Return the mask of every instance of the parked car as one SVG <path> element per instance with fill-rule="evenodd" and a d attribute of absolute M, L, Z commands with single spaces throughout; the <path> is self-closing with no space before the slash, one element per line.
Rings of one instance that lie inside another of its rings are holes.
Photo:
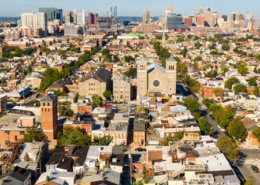
<path fill-rule="evenodd" d="M 146 149 L 142 148 L 136 148 L 135 151 L 142 152 L 142 151 L 146 151 Z"/>
<path fill-rule="evenodd" d="M 213 120 L 214 120 L 214 116 L 211 114 L 208 116 Z"/>
<path fill-rule="evenodd" d="M 259 170 L 257 166 L 252 165 L 251 167 L 252 169 L 255 173 L 259 173 Z"/>

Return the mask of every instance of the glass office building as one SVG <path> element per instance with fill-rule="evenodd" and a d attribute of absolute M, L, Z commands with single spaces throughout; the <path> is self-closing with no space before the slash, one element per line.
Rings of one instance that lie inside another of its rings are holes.
<path fill-rule="evenodd" d="M 63 21 L 63 14 L 62 9 L 52 8 L 53 7 L 48 7 L 46 8 L 39 8 L 39 12 L 44 12 L 47 16 L 47 21 L 52 21 L 57 19 L 60 20 L 61 25 Z"/>

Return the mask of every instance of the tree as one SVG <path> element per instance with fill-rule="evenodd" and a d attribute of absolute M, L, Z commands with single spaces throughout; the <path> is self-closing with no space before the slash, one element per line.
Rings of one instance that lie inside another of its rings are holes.
<path fill-rule="evenodd" d="M 214 103 L 214 100 L 213 99 L 205 98 L 202 100 L 202 102 L 207 108 L 211 107 L 209 106 Z"/>
<path fill-rule="evenodd" d="M 234 91 L 237 93 L 242 92 L 246 92 L 246 86 L 242 84 L 237 84 L 239 85 L 234 86 Z"/>
<path fill-rule="evenodd" d="M 232 87 L 234 84 L 238 84 L 239 82 L 239 80 L 235 77 L 231 77 L 233 78 L 229 78 L 225 83 L 225 87 L 229 89 L 232 89 Z"/>
<path fill-rule="evenodd" d="M 106 91 L 103 92 L 103 96 L 107 99 L 106 100 L 110 99 L 111 95 L 112 95 L 111 91 L 106 90 Z"/>
<path fill-rule="evenodd" d="M 137 69 L 135 68 L 131 68 L 133 67 L 129 68 L 129 70 L 124 73 L 127 77 L 130 77 L 135 78 L 137 75 Z"/>
<path fill-rule="evenodd" d="M 228 55 L 227 54 L 226 59 L 228 61 L 233 59 L 233 57 L 229 55 Z"/>
<path fill-rule="evenodd" d="M 216 94 L 217 94 L 221 93 L 222 95 L 222 90 L 220 89 L 214 89 L 213 93 Z"/>
<path fill-rule="evenodd" d="M 74 145 L 83 146 L 87 146 L 91 144 L 91 136 L 88 135 L 83 133 L 83 131 L 78 127 L 74 128 L 67 126 L 65 128 L 64 126 L 63 132 L 59 132 L 57 136 L 58 140 L 58 143 L 62 145 Z"/>
<path fill-rule="evenodd" d="M 213 133 L 213 131 L 209 128 L 211 127 L 209 122 L 205 119 L 202 117 L 199 119 L 199 125 L 200 129 L 204 135 L 212 135 Z"/>
<path fill-rule="evenodd" d="M 256 86 L 257 84 L 257 77 L 253 77 L 248 80 L 248 85 L 252 86 Z"/>
<path fill-rule="evenodd" d="M 180 55 L 181 54 L 184 56 L 182 57 L 186 57 L 187 52 L 188 54 L 188 49 L 185 47 L 184 49 L 180 51 Z"/>
<path fill-rule="evenodd" d="M 73 111 L 70 107 L 63 106 L 62 105 L 59 111 L 59 116 L 71 116 L 75 113 Z"/>
<path fill-rule="evenodd" d="M 27 142 L 31 143 L 33 141 L 41 141 L 42 139 L 42 134 L 40 130 L 35 126 L 31 126 L 33 127 L 27 127 L 26 129 L 26 133 L 24 135 L 24 139 L 23 137 L 22 142 Z"/>
<path fill-rule="evenodd" d="M 102 101 L 102 98 L 96 94 L 93 94 L 91 98 L 92 100 L 92 101 L 96 107 L 100 105 Z"/>
<path fill-rule="evenodd" d="M 198 56 L 194 58 L 194 61 L 201 61 L 202 59 L 202 57 L 200 56 Z"/>
<path fill-rule="evenodd" d="M 106 136 L 100 137 L 94 136 L 93 140 L 92 145 L 107 146 L 113 141 L 113 137 L 109 135 L 104 135 Z"/>
<path fill-rule="evenodd" d="M 216 105 L 218 104 L 215 103 L 211 104 L 208 110 L 210 112 L 212 112 L 213 116 L 217 122 L 219 122 L 220 116 L 223 111 L 223 109 L 221 105 Z"/>
<path fill-rule="evenodd" d="M 225 67 L 223 67 L 222 69 L 221 67 L 222 75 L 225 76 L 225 74 L 228 70 L 229 72 L 229 69 Z"/>
<path fill-rule="evenodd" d="M 245 66 L 247 65 L 241 64 L 237 66 L 238 74 L 239 72 L 242 76 L 246 76 L 247 72 L 248 72 L 248 68 Z"/>
<path fill-rule="evenodd" d="M 199 49 L 200 47 L 200 42 L 198 40 L 194 45 L 196 49 Z"/>
<path fill-rule="evenodd" d="M 177 133 L 176 131 L 176 136 L 175 137 L 169 136 L 165 138 L 163 142 L 162 141 L 163 146 L 169 146 L 169 142 L 175 142 L 182 139 L 184 135 L 184 131 L 178 131 Z"/>
<path fill-rule="evenodd" d="M 108 49 L 103 49 L 102 51 L 102 55 L 103 55 L 107 58 L 109 58 L 110 54 L 110 50 Z"/>
<path fill-rule="evenodd" d="M 125 62 L 129 63 L 130 61 L 134 61 L 133 60 L 132 56 L 126 56 L 128 55 L 124 56 Z"/>
<path fill-rule="evenodd" d="M 147 107 L 143 107 L 139 109 L 138 112 L 139 113 L 144 111 L 145 113 L 149 113 L 149 109 Z"/>
<path fill-rule="evenodd" d="M 188 75 L 189 76 L 187 76 L 183 79 L 186 85 L 190 88 L 192 92 L 197 93 L 199 92 L 200 88 L 200 84 L 197 80 L 193 79 Z"/>
<path fill-rule="evenodd" d="M 223 45 L 222 48 L 222 50 L 228 50 L 226 51 L 230 50 L 230 46 L 228 45 Z"/>
<path fill-rule="evenodd" d="M 260 144 L 260 127 L 257 127 L 259 128 L 255 128 L 252 132 L 252 134 L 255 138 L 256 136 L 256 138 Z"/>
<path fill-rule="evenodd" d="M 245 183 L 244 185 L 254 185 L 253 181 L 250 179 L 248 179 Z"/>
<path fill-rule="evenodd" d="M 235 113 L 234 109 L 230 108 L 225 109 L 227 110 L 222 111 L 221 115 L 219 115 L 217 121 L 221 127 L 222 128 L 226 128 L 229 124 L 234 118 Z"/>
<path fill-rule="evenodd" d="M 231 122 L 229 124 L 227 128 L 227 130 L 231 135 L 237 139 L 240 139 L 245 140 L 248 134 L 248 133 L 245 127 L 241 121 L 241 119 L 237 118 L 235 119 Z"/>
<path fill-rule="evenodd" d="M 238 145 L 227 136 L 225 135 L 221 135 L 218 140 L 217 145 L 218 147 L 226 157 L 229 161 L 236 162 L 239 158 L 239 152 Z"/>
<path fill-rule="evenodd" d="M 185 100 L 184 98 L 184 102 L 189 110 L 190 110 L 191 114 L 192 113 L 196 112 L 194 113 L 200 113 L 200 105 L 197 100 L 191 99 L 190 98 L 186 98 Z"/>
<path fill-rule="evenodd" d="M 208 77 L 213 78 L 211 77 L 215 78 L 218 74 L 216 70 L 212 70 L 210 71 L 207 73 L 206 73 L 205 77 Z"/>
<path fill-rule="evenodd" d="M 256 95 L 260 95 L 260 92 L 259 87 L 255 86 L 257 87 L 254 87 L 253 94 Z"/>

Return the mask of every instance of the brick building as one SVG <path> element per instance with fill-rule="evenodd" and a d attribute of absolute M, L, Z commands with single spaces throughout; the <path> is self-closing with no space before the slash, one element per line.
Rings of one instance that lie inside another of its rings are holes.
<path fill-rule="evenodd" d="M 134 27 L 132 31 L 134 32 L 132 33 L 151 33 L 157 30 L 161 30 L 161 27 L 159 25 L 152 23 L 148 23 L 150 24 L 147 24 L 139 26 Z"/>
<path fill-rule="evenodd" d="M 41 128 L 43 132 L 45 141 L 49 141 L 51 146 L 55 146 L 57 143 L 57 134 L 58 130 L 57 125 L 58 120 L 57 113 L 57 95 L 55 95 L 53 91 L 49 91 L 47 95 L 43 97 L 40 101 L 41 113 Z"/>
<path fill-rule="evenodd" d="M 144 119 L 135 119 L 134 123 L 133 132 L 133 146 L 145 146 L 146 136 L 146 124 Z"/>
<path fill-rule="evenodd" d="M 192 25 L 192 17 L 189 17 L 184 19 L 184 24 L 188 25 L 189 29 Z"/>
<path fill-rule="evenodd" d="M 7 96 L 5 95 L 0 95 L 0 112 L 2 112 L 7 109 Z"/>

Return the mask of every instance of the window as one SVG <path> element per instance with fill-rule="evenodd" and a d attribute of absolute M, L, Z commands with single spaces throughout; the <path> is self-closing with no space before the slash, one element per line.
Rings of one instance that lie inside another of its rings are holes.
<path fill-rule="evenodd" d="M 142 137 L 144 137 L 144 134 L 142 134 Z"/>
<path fill-rule="evenodd" d="M 17 141 L 17 136 L 15 136 L 15 141 Z"/>
<path fill-rule="evenodd" d="M 6 140 L 5 143 L 7 145 L 11 142 L 8 140 Z"/>
<path fill-rule="evenodd" d="M 140 144 L 140 140 L 138 140 L 138 144 Z"/>
<path fill-rule="evenodd" d="M 168 133 L 167 132 L 166 137 L 168 137 Z"/>
<path fill-rule="evenodd" d="M 124 135 L 123 135 L 125 139 L 126 137 L 125 133 Z"/>
<path fill-rule="evenodd" d="M 135 145 L 137 142 L 137 140 L 135 140 Z"/>
<path fill-rule="evenodd" d="M 140 133 L 139 132 L 138 137 L 140 137 Z"/>
<path fill-rule="evenodd" d="M 143 88 L 143 87 L 140 88 L 142 92 Z"/>
<path fill-rule="evenodd" d="M 26 133 L 24 131 L 20 131 L 20 135 L 24 135 Z"/>
<path fill-rule="evenodd" d="M 11 133 L 9 131 L 5 131 L 5 134 L 9 135 Z"/>
<path fill-rule="evenodd" d="M 85 132 L 87 129 L 87 127 L 84 127 Z"/>
<path fill-rule="evenodd" d="M 43 106 L 45 106 L 45 103 L 43 103 Z"/>
<path fill-rule="evenodd" d="M 116 135 L 115 133 L 116 137 L 117 139 L 118 137 L 117 133 Z"/>
<path fill-rule="evenodd" d="M 119 134 L 120 138 L 122 138 L 122 136 L 123 135 Z"/>
<path fill-rule="evenodd" d="M 91 127 L 89 127 L 89 131 L 91 131 Z"/>
<path fill-rule="evenodd" d="M 50 106 L 50 103 L 48 103 L 48 106 Z"/>
<path fill-rule="evenodd" d="M 135 134 L 135 137 L 137 137 L 137 134 Z"/>

